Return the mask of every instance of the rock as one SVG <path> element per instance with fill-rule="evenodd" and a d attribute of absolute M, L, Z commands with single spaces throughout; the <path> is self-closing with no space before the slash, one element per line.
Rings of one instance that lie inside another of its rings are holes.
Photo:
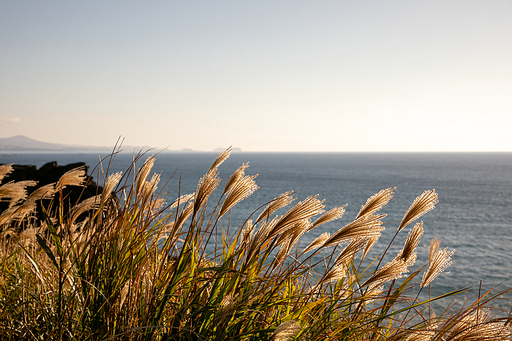
<path fill-rule="evenodd" d="M 0 185 L 13 181 L 17 182 L 21 181 L 30 180 L 37 181 L 37 185 L 26 188 L 29 195 L 38 188 L 48 184 L 58 182 L 62 175 L 69 171 L 78 167 L 84 166 L 86 171 L 86 187 L 76 186 L 67 186 L 63 189 L 62 194 L 64 199 L 63 203 L 64 213 L 67 213 L 72 206 L 88 198 L 101 193 L 102 187 L 97 185 L 94 181 L 92 177 L 88 175 L 88 167 L 82 162 L 69 164 L 64 166 L 57 165 L 57 162 L 49 162 L 39 169 L 33 165 L 13 165 L 13 171 L 5 176 Z M 52 200 L 44 199 L 42 204 L 46 208 L 50 208 L 50 211 L 56 212 L 56 200 Z M 39 202 L 36 214 L 37 219 L 44 219 L 44 216 Z M 9 202 L 3 201 L 0 204 L 0 214 L 9 207 Z M 58 196 L 59 192 L 54 195 Z"/>

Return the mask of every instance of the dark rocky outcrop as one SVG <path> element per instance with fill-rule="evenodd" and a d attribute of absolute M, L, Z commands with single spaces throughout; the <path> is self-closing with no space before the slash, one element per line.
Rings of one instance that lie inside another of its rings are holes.
<path fill-rule="evenodd" d="M 63 189 L 62 194 L 64 206 L 64 214 L 68 211 L 70 207 L 88 198 L 101 193 L 102 187 L 97 185 L 94 181 L 92 177 L 88 175 L 88 167 L 82 162 L 69 164 L 62 166 L 58 165 L 57 162 L 50 162 L 39 168 L 32 165 L 13 165 L 13 171 L 5 176 L 0 185 L 13 181 L 17 182 L 21 181 L 30 180 L 37 181 L 37 185 L 26 188 L 29 195 L 38 188 L 48 184 L 58 182 L 62 175 L 71 170 L 81 166 L 85 167 L 87 176 L 86 177 L 85 187 L 77 186 L 67 186 Z M 45 199 L 42 204 L 51 211 L 55 211 L 55 199 L 52 206 L 48 206 L 52 201 Z M 7 209 L 9 204 L 8 202 L 0 202 L 0 213 Z M 39 204 L 38 209 L 35 216 L 39 219 L 44 218 Z M 57 193 L 54 195 L 58 196 L 61 194 Z"/>

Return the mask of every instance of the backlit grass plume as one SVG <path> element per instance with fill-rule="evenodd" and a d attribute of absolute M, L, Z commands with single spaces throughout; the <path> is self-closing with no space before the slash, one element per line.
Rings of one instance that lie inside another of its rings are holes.
<path fill-rule="evenodd" d="M 230 156 L 230 148 L 219 155 L 201 178 L 193 194 L 174 193 L 170 199 L 161 194 L 159 173 L 153 173 L 155 157 L 149 156 L 139 170 L 136 165 L 144 155 L 138 155 L 126 172 L 105 175 L 103 192 L 74 205 L 67 211 L 62 210 L 62 187 L 83 186 L 85 177 L 84 167 L 65 173 L 57 183 L 44 186 L 27 196 L 26 188 L 33 182 L 0 183 L 0 199 L 9 205 L 0 215 L 0 339 L 11 340 L 348 340 L 509 340 L 511 335 L 508 319 L 493 317 L 488 309 L 497 295 L 456 312 L 449 310 L 434 314 L 430 304 L 436 297 L 423 301 L 411 298 L 411 294 L 429 285 L 451 264 L 452 251 L 440 251 L 437 239 L 431 242 L 429 259 L 419 260 L 416 251 L 423 233 L 423 223 L 419 222 L 409 231 L 402 248 L 392 260 L 384 261 L 385 252 L 372 260 L 370 251 L 384 231 L 386 214 L 378 214 L 392 198 L 395 188 L 384 189 L 368 199 L 357 215 L 332 233 L 319 233 L 318 228 L 344 218 L 345 204 L 326 211 L 324 202 L 318 194 L 298 201 L 293 191 L 283 193 L 257 209 L 238 226 L 231 221 L 229 212 L 258 189 L 255 175 L 245 175 L 250 164 L 244 163 L 230 176 L 222 190 L 219 166 Z M 437 194 L 432 190 L 424 193 L 415 200 L 397 227 L 397 234 L 409 224 L 432 209 L 437 201 Z M 42 205 L 45 219 L 37 219 L 33 214 L 34 205 Z M 13 169 L 11 164 L 0 167 L 0 180 Z M 441 296 L 446 297 L 462 293 L 462 289 Z M 57 205 L 45 206 L 48 200 Z"/>

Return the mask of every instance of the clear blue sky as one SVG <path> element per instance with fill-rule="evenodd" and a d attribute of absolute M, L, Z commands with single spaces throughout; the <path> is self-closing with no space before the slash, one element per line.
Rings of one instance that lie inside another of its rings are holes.
<path fill-rule="evenodd" d="M 125 137 L 125 144 L 206 150 L 233 145 L 247 151 L 512 151 L 512 1 L 470 1 L 237 1 L 0 1 L 0 138 L 21 134 L 44 142 L 112 146 L 119 136 Z"/>

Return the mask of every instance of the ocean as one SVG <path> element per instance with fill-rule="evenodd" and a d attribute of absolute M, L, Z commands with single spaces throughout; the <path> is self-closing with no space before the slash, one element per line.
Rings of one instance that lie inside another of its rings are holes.
<path fill-rule="evenodd" d="M 424 222 L 425 232 L 417 249 L 416 269 L 428 261 L 428 251 L 430 240 L 436 236 L 441 242 L 441 247 L 455 250 L 452 265 L 432 283 L 431 295 L 438 295 L 464 287 L 470 287 L 474 290 L 467 294 L 468 301 L 474 300 L 479 294 L 496 287 L 504 289 L 512 285 L 512 153 L 252 153 L 234 152 L 228 160 L 220 167 L 221 177 L 224 181 L 244 162 L 250 162 L 246 174 L 259 174 L 256 181 L 260 188 L 251 196 L 233 208 L 230 226 L 238 226 L 255 210 L 282 193 L 291 190 L 296 191 L 297 202 L 309 196 L 318 194 L 320 199 L 325 200 L 326 209 L 347 204 L 345 215 L 339 220 L 326 224 L 306 234 L 302 244 L 307 244 L 323 232 L 334 232 L 352 220 L 369 197 L 382 189 L 396 187 L 394 199 L 378 213 L 388 214 L 383 221 L 386 229 L 369 256 L 377 257 L 385 248 L 395 233 L 397 227 L 412 201 L 426 190 L 435 189 L 439 196 L 439 202 L 434 210 L 419 219 Z M 198 179 L 205 173 L 217 153 L 158 153 L 153 171 L 161 173 L 160 188 L 167 182 L 168 202 L 172 202 L 180 194 L 192 193 L 196 188 Z M 96 154 L 45 153 L 20 153 L 0 155 L 0 163 L 30 164 L 40 167 L 49 161 L 56 161 L 62 165 L 74 162 L 86 162 L 95 180 L 101 184 L 103 178 L 96 167 L 101 156 Z M 134 158 L 130 153 L 118 154 L 109 168 L 110 173 L 126 170 Z M 391 260 L 402 246 L 408 232 L 415 224 L 411 224 L 398 235 L 396 244 L 389 252 L 385 260 Z M 505 300 L 496 303 L 501 309 L 510 309 L 512 302 Z M 102 168 L 107 169 L 108 161 L 104 160 Z M 145 156 L 138 163 L 142 166 Z"/>

